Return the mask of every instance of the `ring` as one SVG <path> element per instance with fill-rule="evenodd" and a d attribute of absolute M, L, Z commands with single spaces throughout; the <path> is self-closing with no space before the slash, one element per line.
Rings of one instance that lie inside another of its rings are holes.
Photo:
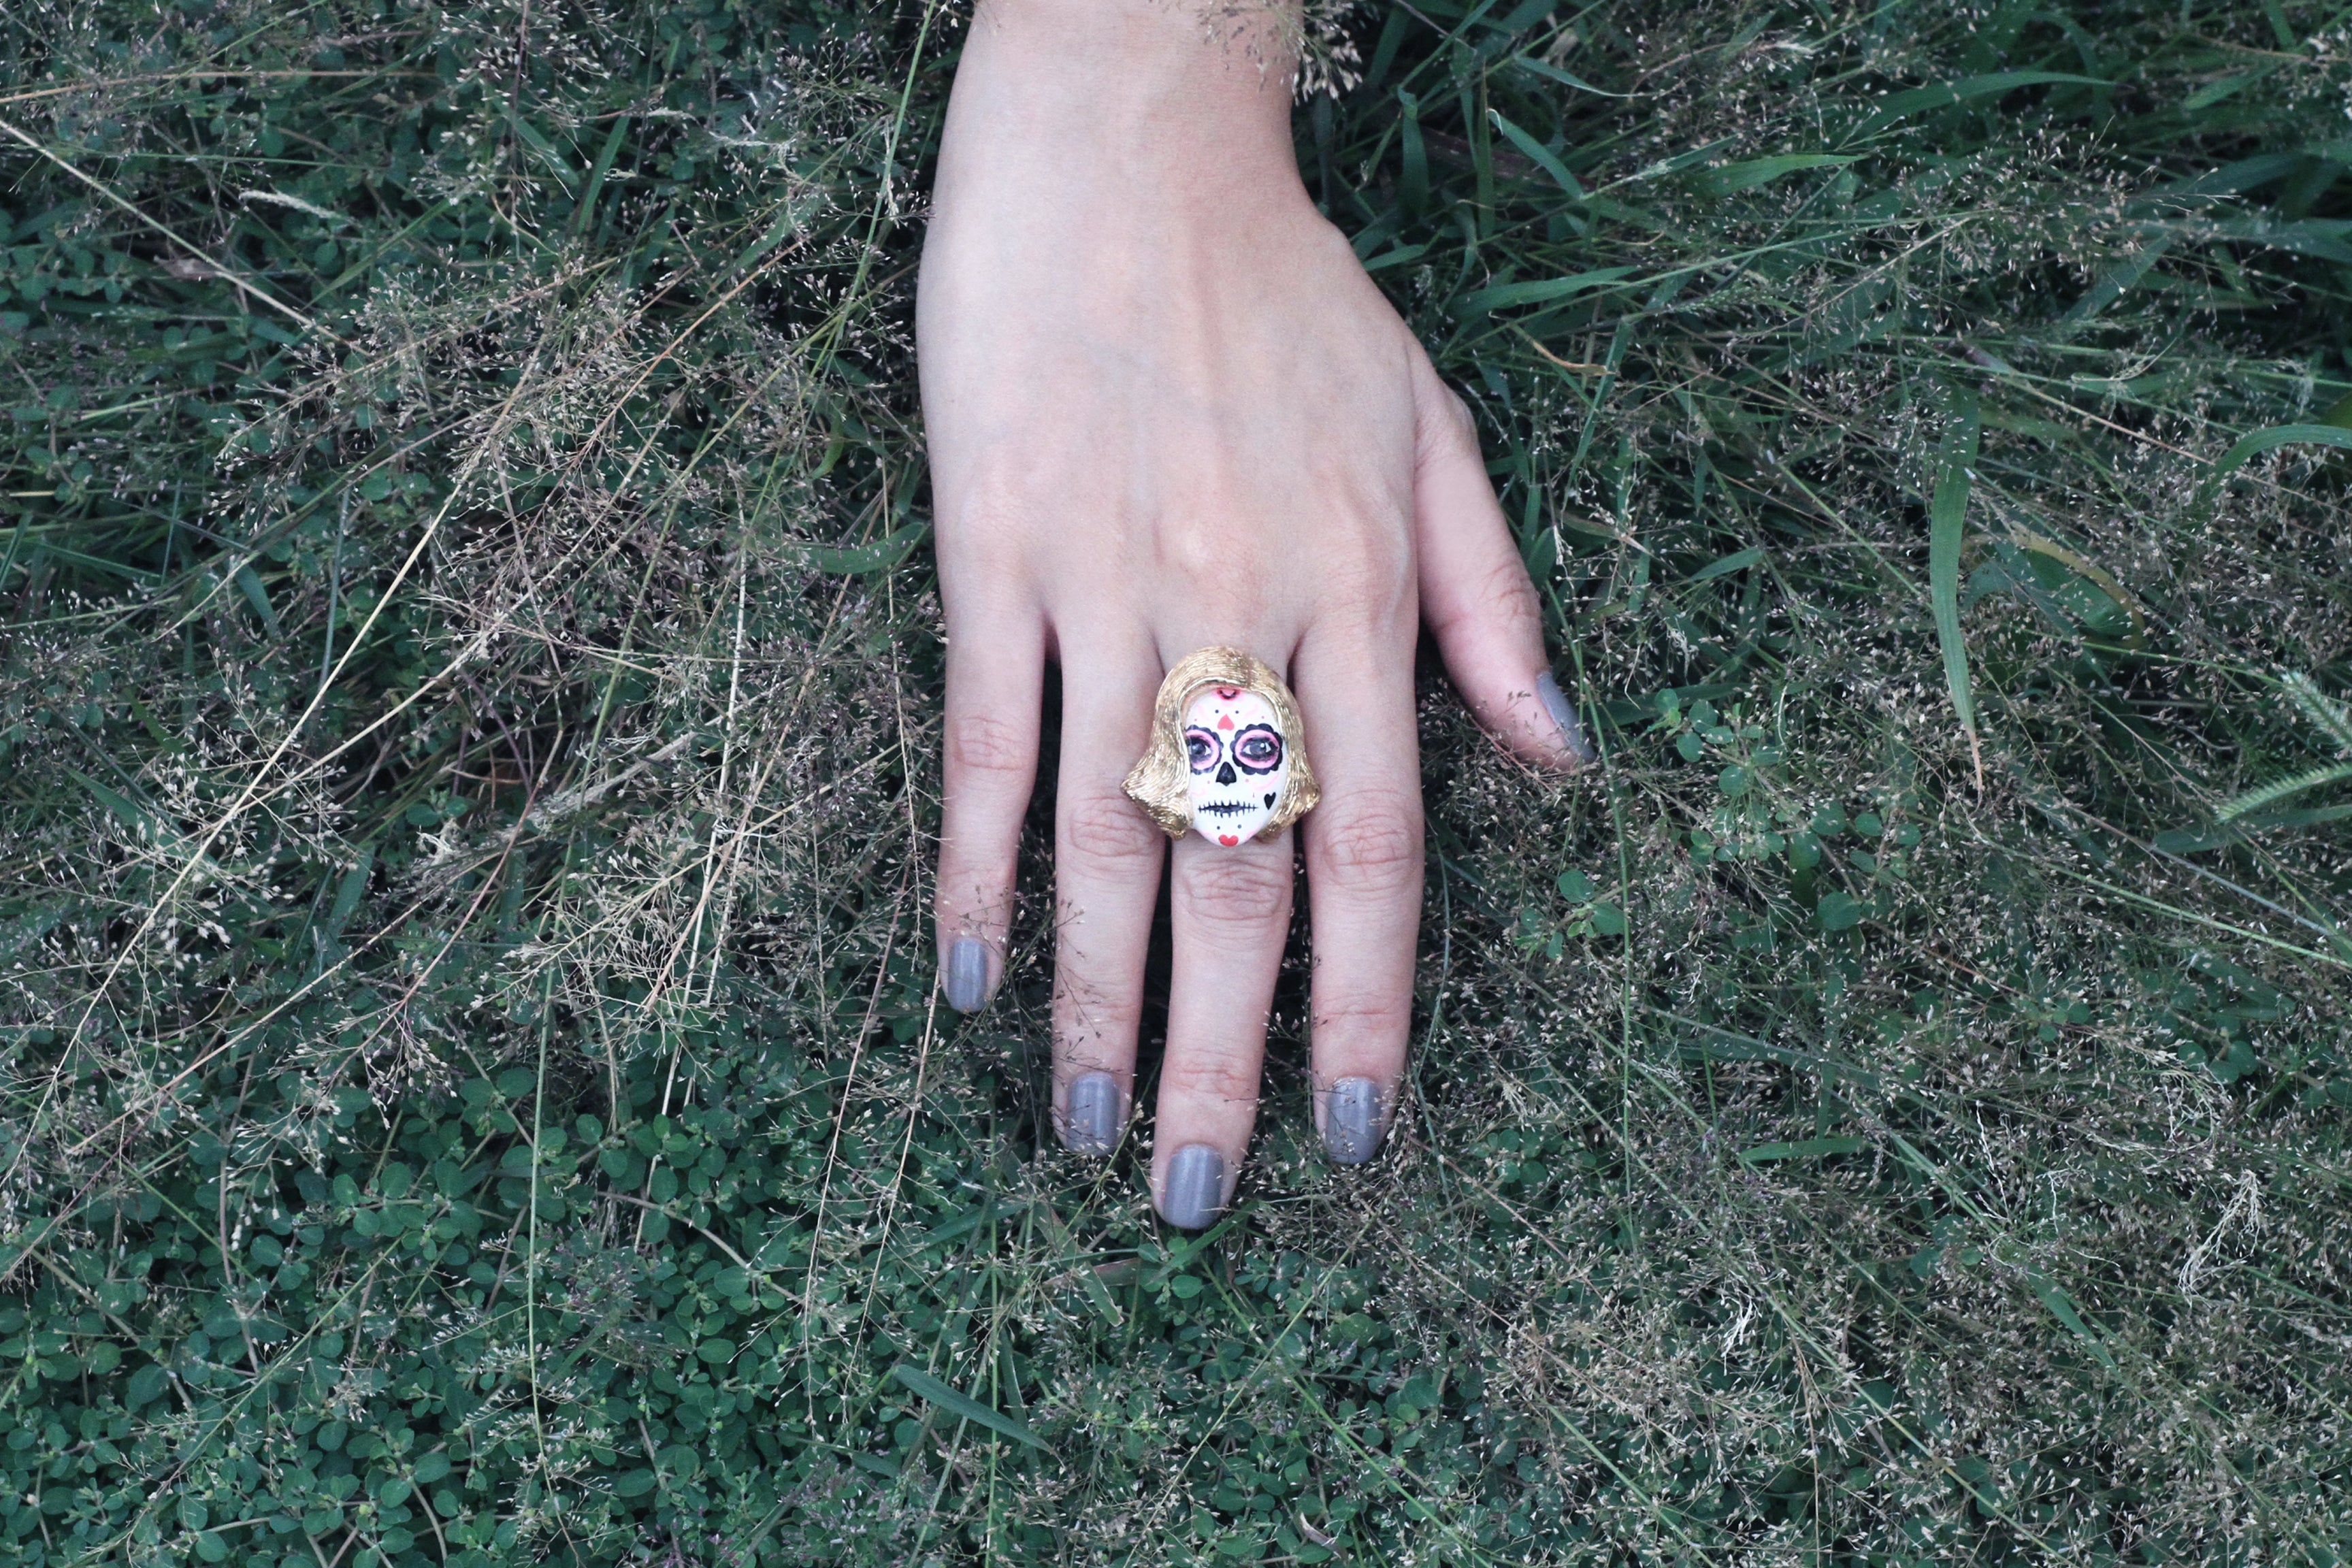
<path fill-rule="evenodd" d="M 1319 791 L 1306 753 L 1303 725 L 1295 698 L 1279 675 L 1246 650 L 1212 646 L 1188 655 L 1167 672 L 1155 700 L 1150 743 L 1125 779 L 1124 791 L 1173 839 L 1195 828 L 1205 837 L 1226 847 L 1273 836 L 1305 816 L 1319 800 Z"/>

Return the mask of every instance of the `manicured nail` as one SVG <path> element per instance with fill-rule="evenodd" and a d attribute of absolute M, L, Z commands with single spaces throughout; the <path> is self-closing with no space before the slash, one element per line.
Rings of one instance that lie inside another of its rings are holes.
<path fill-rule="evenodd" d="M 1323 1134 L 1327 1152 L 1335 1163 L 1345 1165 L 1361 1164 L 1370 1160 L 1381 1146 L 1385 1131 L 1382 1100 L 1379 1086 L 1370 1078 L 1352 1077 L 1334 1082 L 1326 1098 Z"/>
<path fill-rule="evenodd" d="M 1225 1169 L 1222 1155 L 1211 1146 L 1193 1144 L 1178 1150 L 1170 1162 L 1160 1212 L 1169 1224 L 1186 1229 L 1202 1229 L 1214 1221 L 1225 1205 Z"/>
<path fill-rule="evenodd" d="M 1062 1135 L 1065 1147 L 1076 1153 L 1108 1156 L 1115 1147 L 1118 1138 L 1120 1092 L 1116 1079 L 1109 1073 L 1097 1071 L 1082 1076 L 1069 1086 Z"/>
<path fill-rule="evenodd" d="M 976 937 L 959 938 L 950 949 L 945 975 L 945 998 L 950 1008 L 964 1015 L 978 1012 L 988 1003 L 991 991 L 991 952 L 986 943 Z"/>
<path fill-rule="evenodd" d="M 1548 670 L 1538 675 L 1535 683 L 1536 695 L 1559 732 L 1563 744 L 1580 764 L 1589 764 L 1596 760 L 1596 755 L 1585 738 L 1580 721 L 1554 676 Z"/>

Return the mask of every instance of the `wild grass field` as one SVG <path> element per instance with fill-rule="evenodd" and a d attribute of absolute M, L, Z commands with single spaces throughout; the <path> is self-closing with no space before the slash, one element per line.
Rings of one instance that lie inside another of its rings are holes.
<path fill-rule="evenodd" d="M 1041 1135 L 1050 978 L 1044 826 L 1002 1002 L 965 1023 L 938 1002 L 928 922 L 941 658 L 909 318 L 927 181 L 966 8 L 794 0 L 32 0 L 0 16 L 0 1562 L 415 1568 L 513 1563 L 2316 1563 L 2352 1559 L 2352 9 L 2315 0 L 1593 0 L 1318 5 L 1297 144 L 1310 188 L 1468 399 L 1603 765 L 1566 784 L 1534 777 L 1483 742 L 1432 666 L 1422 681 L 1430 874 L 1412 1075 L 1394 1146 L 1360 1173 L 1326 1165 L 1305 1129 L 1304 929 L 1278 1005 L 1261 1138 L 1233 1215 L 1191 1239 L 1151 1218 L 1138 1150 L 1097 1169 Z"/>

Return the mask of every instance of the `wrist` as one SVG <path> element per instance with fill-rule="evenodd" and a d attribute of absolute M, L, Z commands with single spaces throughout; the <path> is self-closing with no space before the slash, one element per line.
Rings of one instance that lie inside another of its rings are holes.
<path fill-rule="evenodd" d="M 968 34 L 943 141 L 940 173 L 943 192 L 977 174 L 1026 188 L 1032 198 L 1061 190 L 1091 201 L 1126 191 L 1150 200 L 1222 204 L 1303 195 L 1291 142 L 1289 114 L 1296 65 L 1297 7 L 1279 0 L 1235 16 L 1213 14 L 1203 0 L 982 0 Z"/>

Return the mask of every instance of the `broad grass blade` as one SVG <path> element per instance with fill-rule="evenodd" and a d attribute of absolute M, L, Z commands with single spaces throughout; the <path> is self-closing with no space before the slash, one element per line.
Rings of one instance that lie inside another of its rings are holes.
<path fill-rule="evenodd" d="M 1052 1449 L 1024 1424 L 972 1399 L 936 1377 L 902 1363 L 893 1367 L 891 1377 L 904 1387 L 930 1403 L 962 1418 L 1049 1454 Z"/>
<path fill-rule="evenodd" d="M 2299 424 L 2269 427 L 2251 432 L 2233 445 L 2216 464 L 2200 487 L 2196 497 L 2196 509 L 2201 512 L 2210 502 L 2221 481 L 2253 458 L 2281 446 L 2306 443 L 2352 451 L 2352 429 L 2324 424 Z"/>
<path fill-rule="evenodd" d="M 1959 618 L 1959 574 L 1964 522 L 1979 439 L 1980 419 L 1978 398 L 1972 388 L 1958 387 L 1952 391 L 1950 411 L 1938 448 L 1930 509 L 1929 573 L 1931 603 L 1951 699 L 1969 742 L 1979 788 L 1982 784 L 1982 763 L 1975 722 L 1969 665 Z"/>

